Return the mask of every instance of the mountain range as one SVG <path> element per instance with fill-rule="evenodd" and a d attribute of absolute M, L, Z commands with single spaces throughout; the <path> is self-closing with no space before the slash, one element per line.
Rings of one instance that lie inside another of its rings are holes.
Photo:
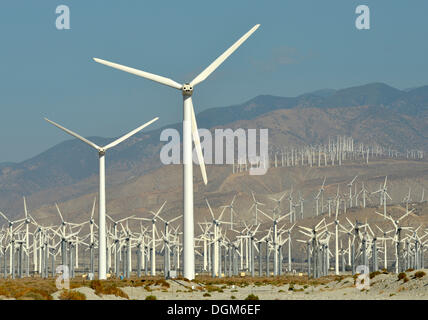
<path fill-rule="evenodd" d="M 268 128 L 270 147 L 291 145 L 314 144 L 326 141 L 329 136 L 342 135 L 352 136 L 356 141 L 365 143 L 375 141 L 379 144 L 393 147 L 400 150 L 415 148 L 428 151 L 428 86 L 404 90 L 400 90 L 382 83 L 373 83 L 339 90 L 324 89 L 294 97 L 283 97 L 267 95 L 260 95 L 241 104 L 207 109 L 197 114 L 199 128 L 211 129 L 218 128 Z M 56 201 L 63 202 L 91 193 L 96 192 L 98 184 L 97 178 L 98 168 L 97 154 L 91 148 L 77 140 L 73 139 L 62 142 L 31 158 L 19 163 L 0 163 L 0 210 L 12 216 L 23 214 L 22 196 L 31 197 L 32 206 L 34 210 L 51 205 Z M 129 181 L 154 172 L 163 166 L 159 159 L 159 152 L 164 143 L 159 141 L 161 131 L 166 128 L 176 128 L 181 134 L 181 123 L 176 123 L 158 129 L 140 133 L 109 151 L 107 159 L 107 188 L 125 184 Z M 88 137 L 98 145 L 105 145 L 115 138 Z M 181 184 L 181 180 L 177 180 L 177 184 Z"/>

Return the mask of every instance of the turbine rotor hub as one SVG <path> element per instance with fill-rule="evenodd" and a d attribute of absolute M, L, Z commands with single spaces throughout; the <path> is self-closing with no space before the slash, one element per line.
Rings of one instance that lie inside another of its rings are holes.
<path fill-rule="evenodd" d="M 187 83 L 185 84 L 184 84 L 182 88 L 182 92 L 183 96 L 192 96 L 193 92 L 193 86 Z"/>

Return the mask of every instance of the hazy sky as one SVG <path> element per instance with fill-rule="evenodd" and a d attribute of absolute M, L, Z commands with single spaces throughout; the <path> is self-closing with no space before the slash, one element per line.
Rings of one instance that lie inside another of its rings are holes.
<path fill-rule="evenodd" d="M 209 78 L 197 87 L 194 97 L 196 113 L 206 108 L 241 103 L 260 94 L 291 96 L 323 88 L 342 88 L 372 82 L 384 82 L 401 89 L 428 84 L 427 1 L 366 1 L 336 0 L 252 1 L 248 0 L 220 1 L 139 1 L 1 0 L 0 5 L 0 137 L 0 161 L 23 161 L 70 137 L 42 120 L 46 116 L 86 136 L 117 136 L 132 129 L 156 116 L 160 116 L 157 126 L 182 120 L 181 92 L 144 79 L 97 64 L 90 58 L 97 57 L 173 78 L 179 83 L 189 81 L 256 23 L 262 26 Z M 362 3 L 368 5 L 371 12 L 371 30 L 357 30 L 355 26 L 355 8 Z M 71 11 L 71 30 L 57 30 L 55 8 L 62 4 L 68 5 Z"/>

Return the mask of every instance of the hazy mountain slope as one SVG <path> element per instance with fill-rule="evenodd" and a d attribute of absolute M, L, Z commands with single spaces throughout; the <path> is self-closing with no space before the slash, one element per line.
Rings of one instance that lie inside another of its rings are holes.
<path fill-rule="evenodd" d="M 197 115 L 199 128 L 225 127 L 232 128 L 270 128 L 270 147 L 300 144 L 313 144 L 325 141 L 330 136 L 341 134 L 352 135 L 358 142 L 376 141 L 384 145 L 393 145 L 399 148 L 422 148 L 428 151 L 428 86 L 413 89 L 407 92 L 398 90 L 384 84 L 377 83 L 340 90 L 323 90 L 291 98 L 262 95 L 239 105 L 205 110 Z M 68 140 L 53 147 L 37 156 L 18 164 L 6 163 L 0 164 L 0 209 L 15 215 L 22 210 L 21 195 L 39 195 L 35 201 L 36 207 L 55 201 L 62 201 L 83 195 L 96 189 L 98 167 L 97 154 L 89 147 L 77 140 Z M 159 140 L 162 128 L 138 134 L 109 152 L 107 156 L 107 183 L 113 185 L 124 182 L 160 168 L 159 151 L 163 144 Z M 104 145 L 113 139 L 93 137 L 94 142 Z M 181 123 L 166 126 L 181 131 Z"/>

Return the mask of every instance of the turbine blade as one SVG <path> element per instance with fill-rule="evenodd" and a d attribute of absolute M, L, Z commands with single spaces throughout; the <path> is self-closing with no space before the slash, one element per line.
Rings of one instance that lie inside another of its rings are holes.
<path fill-rule="evenodd" d="M 178 83 L 171 79 L 143 71 L 118 64 L 97 58 L 93 58 L 95 62 L 123 71 L 157 82 L 170 87 L 180 90 L 182 89 L 182 85 Z"/>
<path fill-rule="evenodd" d="M 64 222 L 64 220 L 60 210 L 56 202 L 55 205 L 57 209 L 57 210 L 62 222 Z"/>
<path fill-rule="evenodd" d="M 161 207 L 157 212 L 154 217 L 154 218 L 158 217 L 158 216 L 164 207 L 167 202 L 168 201 L 164 201 L 164 202 Z"/>
<path fill-rule="evenodd" d="M 183 216 L 184 215 L 180 215 L 168 221 L 168 223 L 171 223 L 177 220 Z"/>
<path fill-rule="evenodd" d="M 144 124 L 128 133 L 119 138 L 107 145 L 102 149 L 107 150 L 115 146 L 134 135 L 152 123 L 158 120 L 159 118 L 157 117 Z"/>
<path fill-rule="evenodd" d="M 208 206 L 210 213 L 213 219 L 214 221 L 215 219 L 213 212 L 209 203 L 207 199 L 206 198 L 206 202 Z"/>
<path fill-rule="evenodd" d="M 24 206 L 25 216 L 26 220 L 28 217 L 28 213 L 27 209 L 26 200 L 25 196 L 23 196 Z"/>
<path fill-rule="evenodd" d="M 92 220 L 94 215 L 96 202 L 96 197 L 94 197 L 94 200 L 91 214 L 91 218 Z M 114 222 L 110 217 L 109 218 Z"/>
<path fill-rule="evenodd" d="M 0 210 L 0 214 L 3 218 L 4 216 L 4 220 L 5 218 L 9 223 L 10 221 Z"/>
<path fill-rule="evenodd" d="M 221 220 L 222 217 L 226 208 L 223 208 L 223 209 L 218 219 L 219 220 Z M 226 223 L 225 221 L 224 223 Z"/>
<path fill-rule="evenodd" d="M 190 97 L 191 111 L 191 126 L 193 139 L 198 160 L 201 171 L 202 177 L 205 185 L 207 185 L 207 178 L 205 166 L 204 159 L 200 143 L 200 137 L 199 137 L 197 125 L 193 106 L 192 100 Z"/>
<path fill-rule="evenodd" d="M 241 44 L 245 41 L 259 28 L 260 24 L 257 24 L 237 41 L 228 49 L 213 62 L 203 71 L 195 78 L 190 82 L 190 86 L 195 86 L 203 81 L 223 63 Z"/>
<path fill-rule="evenodd" d="M 66 128 L 46 118 L 44 118 L 45 120 L 62 130 L 80 140 L 84 142 L 97 150 L 99 150 L 102 148 L 97 145 L 89 140 Z"/>

